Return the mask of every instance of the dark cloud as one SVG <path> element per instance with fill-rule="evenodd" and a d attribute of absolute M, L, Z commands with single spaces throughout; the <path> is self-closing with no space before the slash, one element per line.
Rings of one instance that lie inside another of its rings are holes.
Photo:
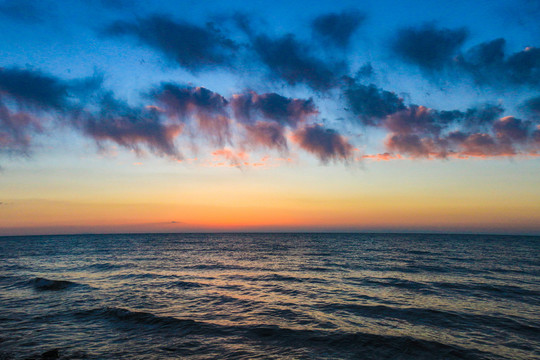
<path fill-rule="evenodd" d="M 498 120 L 493 123 L 493 128 L 497 137 L 505 141 L 510 142 L 522 142 L 526 140 L 529 133 L 529 129 L 531 124 L 527 121 L 523 121 L 512 116 L 508 116 L 502 118 Z"/>
<path fill-rule="evenodd" d="M 28 23 L 36 23 L 44 21 L 45 10 L 39 7 L 40 2 L 36 1 L 26 0 L 6 0 L 0 3 L 0 14 L 11 19 Z"/>
<path fill-rule="evenodd" d="M 33 136 L 45 132 L 46 126 L 62 120 L 62 125 L 79 125 L 80 119 L 88 114 L 84 108 L 101 89 L 103 77 L 99 75 L 81 79 L 66 80 L 35 70 L 29 70 L 14 68 L 0 68 L 0 151 L 11 154 L 28 155 L 31 151 Z"/>
<path fill-rule="evenodd" d="M 457 58 L 458 64 L 460 64 L 464 70 L 470 73 L 477 83 L 483 84 L 493 82 L 494 72 L 497 73 L 504 67 L 505 53 L 505 40 L 501 38 L 482 43 L 475 46 L 470 49 L 463 55 L 459 55 Z"/>
<path fill-rule="evenodd" d="M 405 105 L 395 94 L 370 86 L 358 85 L 354 83 L 344 90 L 344 94 L 350 106 L 350 111 L 360 116 L 364 124 L 385 129 L 389 132 L 385 144 L 389 151 L 415 158 L 445 158 L 449 156 L 513 156 L 518 154 L 534 152 L 535 132 L 531 130 L 532 125 L 530 121 L 524 121 L 511 116 L 501 117 L 505 110 L 498 104 L 482 104 L 464 111 L 457 110 L 443 111 L 416 105 Z"/>
<path fill-rule="evenodd" d="M 395 94 L 378 88 L 373 85 L 368 86 L 359 84 L 354 79 L 348 79 L 347 84 L 342 90 L 351 112 L 359 117 L 363 124 L 384 129 L 389 132 L 385 144 L 389 151 L 412 157 L 443 158 L 450 156 L 510 156 L 535 151 L 531 146 L 536 140 L 530 121 L 525 121 L 509 116 L 501 118 L 505 110 L 501 105 L 486 103 L 464 110 L 438 110 L 416 105 L 407 105 Z M 526 109 L 537 109 L 534 97 L 523 105 Z"/>
<path fill-rule="evenodd" d="M 504 113 L 504 109 L 501 105 L 495 104 L 491 104 L 487 103 L 476 107 L 467 109 L 462 115 L 464 121 L 464 125 L 468 127 L 473 127 L 475 128 L 490 125 Z"/>
<path fill-rule="evenodd" d="M 359 117 L 362 122 L 368 125 L 375 125 L 383 118 L 398 111 L 405 109 L 403 99 L 399 98 L 395 93 L 379 89 L 373 84 L 368 86 L 357 83 L 351 80 L 348 85 L 344 88 L 343 93 L 347 104 L 350 111 Z"/>
<path fill-rule="evenodd" d="M 491 126 L 495 120 L 497 120 L 505 111 L 501 105 L 495 104 L 486 103 L 470 108 L 465 111 L 455 110 L 446 111 L 446 110 L 439 111 L 431 110 L 432 114 L 436 117 L 440 125 L 449 125 L 454 124 L 475 130 L 481 130 Z"/>
<path fill-rule="evenodd" d="M 464 28 L 455 29 L 439 28 L 432 24 L 425 24 L 419 27 L 412 27 L 400 29 L 392 44 L 393 51 L 404 60 L 417 65 L 426 70 L 440 70 L 447 64 L 458 51 L 466 39 L 468 34 L 467 30 Z"/>
<path fill-rule="evenodd" d="M 469 49 L 465 55 L 466 61 L 474 67 L 487 67 L 491 66 L 496 67 L 503 63 L 505 56 L 505 48 L 506 42 L 504 38 L 500 38 L 487 42 L 481 43 Z"/>
<path fill-rule="evenodd" d="M 368 79 L 372 78 L 375 74 L 374 68 L 373 67 L 371 63 L 367 63 L 363 65 L 362 65 L 358 71 L 356 73 L 355 78 L 360 80 L 364 79 Z"/>
<path fill-rule="evenodd" d="M 305 122 L 308 117 L 318 114 L 317 109 L 312 99 L 298 99 L 288 98 L 275 93 L 258 94 L 252 91 L 246 93 L 233 95 L 231 105 L 235 119 L 245 123 L 252 123 L 259 119 L 272 120 L 277 122 L 283 125 L 287 125 L 293 128 L 297 127 L 298 123 Z"/>
<path fill-rule="evenodd" d="M 352 79 L 347 79 L 347 85 L 343 87 L 343 95 L 349 111 L 358 117 L 363 124 L 378 127 L 383 127 L 393 132 L 402 133 L 429 134 L 437 134 L 451 126 L 462 126 L 472 129 L 482 129 L 490 126 L 503 114 L 504 110 L 501 105 L 486 103 L 470 108 L 465 111 L 457 110 L 437 110 L 415 105 L 405 105 L 404 101 L 395 93 L 378 88 L 374 85 L 363 85 Z"/>
<path fill-rule="evenodd" d="M 440 121 L 437 111 L 421 106 L 411 105 L 406 109 L 395 113 L 388 116 L 383 120 L 382 124 L 385 128 L 394 133 L 407 134 L 429 134 L 438 135 L 446 125 L 444 122 Z"/>
<path fill-rule="evenodd" d="M 459 74 L 472 77 L 477 84 L 504 88 L 510 85 L 515 86 L 527 85 L 532 86 L 540 86 L 540 49 L 533 47 L 528 47 L 521 51 L 509 55 L 505 54 L 506 39 L 500 38 L 478 44 L 463 53 L 461 52 L 461 48 L 467 37 L 467 32 L 465 28 L 453 29 L 439 28 L 432 24 L 426 24 L 417 28 L 413 27 L 401 29 L 392 43 L 392 49 L 402 60 L 416 65 L 432 74 L 444 70 L 453 70 L 452 77 Z"/>
<path fill-rule="evenodd" d="M 203 87 L 188 87 L 170 83 L 165 83 L 151 93 L 151 97 L 156 100 L 169 116 L 176 118 L 183 122 L 189 122 L 194 118 L 197 122 L 198 131 L 207 136 L 213 141 L 220 145 L 230 141 L 231 134 L 230 129 L 230 119 L 228 115 L 228 101 L 222 96 Z"/>
<path fill-rule="evenodd" d="M 308 152 L 312 153 L 318 157 L 324 164 L 331 160 L 338 161 L 347 161 L 352 159 L 354 149 L 347 139 L 336 131 L 332 129 L 327 129 L 317 124 L 312 124 L 296 130 L 293 136 L 294 141 L 298 143 L 301 148 Z"/>
<path fill-rule="evenodd" d="M 273 148 L 284 151 L 288 149 L 287 141 L 284 134 L 285 130 L 283 126 L 274 122 L 258 121 L 253 124 L 244 124 L 247 134 L 245 141 L 248 144 L 257 147 Z"/>
<path fill-rule="evenodd" d="M 109 141 L 130 149 L 141 151 L 143 145 L 158 155 L 166 155 L 179 158 L 180 156 L 174 144 L 174 140 L 181 130 L 181 124 L 169 125 L 164 123 L 160 114 L 156 110 L 132 107 L 116 99 L 112 93 L 105 92 L 102 88 L 103 77 L 99 75 L 86 78 L 67 81 L 38 71 L 1 68 L 0 73 L 0 96 L 14 101 L 24 111 L 14 112 L 2 102 L 0 109 L 0 147 L 5 152 L 27 154 L 31 147 L 32 135 L 44 132 L 44 119 L 55 121 L 62 120 L 64 125 L 71 125 L 88 135 L 99 143 Z"/>
<path fill-rule="evenodd" d="M 431 138 L 427 137 L 422 137 L 418 135 L 409 133 L 401 134 L 392 133 L 388 136 L 385 144 L 389 150 L 401 154 L 409 155 L 415 158 L 429 157 L 434 155 L 438 157 L 445 157 L 446 153 L 437 148 L 435 141 Z"/>
<path fill-rule="evenodd" d="M 330 43 L 340 47 L 346 47 L 349 43 L 351 37 L 365 19 L 365 14 L 362 13 L 356 10 L 350 10 L 339 13 L 331 13 L 319 16 L 313 20 L 312 27 L 315 33 L 326 43 Z"/>
<path fill-rule="evenodd" d="M 54 77 L 38 71 L 26 70 L 15 68 L 0 68 L 0 94 L 11 97 L 16 100 L 21 104 L 30 105 L 45 109 L 61 109 L 67 105 L 67 99 L 69 86 L 66 82 Z"/>
<path fill-rule="evenodd" d="M 169 115 L 178 116 L 184 118 L 190 116 L 194 113 L 202 112 L 209 115 L 216 114 L 225 115 L 228 102 L 224 97 L 219 94 L 207 89 L 203 87 L 198 87 L 184 86 L 172 83 L 162 83 L 160 87 L 156 89 L 151 93 L 151 97 L 154 98 L 164 105 Z"/>
<path fill-rule="evenodd" d="M 531 131 L 531 123 L 511 116 L 507 116 L 494 121 L 486 132 L 470 132 L 467 127 L 462 125 L 460 129 L 442 134 L 438 132 L 434 133 L 409 131 L 411 128 L 398 128 L 389 134 L 386 141 L 387 148 L 392 151 L 413 157 L 433 157 L 444 158 L 448 156 L 466 157 L 473 156 L 477 157 L 510 156 L 533 153 L 537 150 L 535 143 L 538 130 Z"/>
<path fill-rule="evenodd" d="M 174 141 L 176 137 L 181 133 L 182 126 L 178 124 L 165 124 L 161 118 L 158 111 L 154 109 L 138 108 L 134 108 L 116 99 L 110 94 L 106 94 L 102 99 L 100 103 L 100 111 L 96 114 L 87 113 L 81 118 L 79 118 L 79 123 L 83 131 L 94 139 L 99 143 L 106 141 L 111 141 L 123 147 L 140 152 L 142 144 L 158 155 L 166 155 L 176 158 L 182 158 L 175 146 Z"/>
<path fill-rule="evenodd" d="M 295 85 L 303 83 L 308 85 L 315 90 L 327 90 L 337 84 L 338 78 L 338 73 L 341 71 L 342 65 L 328 63 L 312 55 L 308 45 L 300 42 L 291 34 L 276 38 L 271 38 L 265 35 L 256 36 L 253 40 L 253 48 L 260 58 L 268 67 L 275 77 L 285 80 L 289 85 Z"/>
<path fill-rule="evenodd" d="M 537 149 L 540 150 L 540 125 L 536 125 L 536 130 L 534 130 L 531 136 L 534 146 L 536 146 Z"/>
<path fill-rule="evenodd" d="M 386 145 L 389 150 L 403 155 L 407 155 L 413 158 L 445 158 L 450 156 L 457 157 L 483 157 L 506 156 L 514 156 L 519 153 L 511 142 L 499 139 L 488 133 L 471 133 L 455 131 L 442 138 L 434 136 L 422 136 L 414 134 L 389 134 L 386 141 Z M 528 153 L 531 149 L 523 149 Z"/>
<path fill-rule="evenodd" d="M 125 35 L 137 38 L 141 43 L 160 51 L 177 64 L 187 69 L 194 71 L 216 66 L 230 65 L 234 52 L 237 46 L 234 42 L 226 37 L 216 28 L 211 24 L 200 26 L 181 21 L 174 21 L 166 16 L 156 15 L 133 22 L 117 21 L 106 29 L 105 34 L 112 36 L 121 36 Z"/>
<path fill-rule="evenodd" d="M 510 82 L 518 84 L 525 84 L 536 85 L 540 84 L 540 48 L 528 47 L 525 50 L 515 53 L 508 58 L 505 64 L 506 73 Z"/>
<path fill-rule="evenodd" d="M 454 142 L 457 147 L 459 155 L 466 156 L 477 156 L 481 157 L 498 156 L 511 156 L 516 155 L 516 151 L 510 143 L 497 141 L 498 140 L 491 135 L 486 133 L 475 133 L 471 134 L 455 134 L 449 137 L 452 140 L 459 140 Z"/>
<path fill-rule="evenodd" d="M 497 39 L 495 40 L 477 45 L 469 50 L 465 55 L 457 57 L 457 65 L 456 69 L 463 71 L 473 77 L 477 84 L 501 87 L 505 87 L 509 85 L 523 85 L 536 86 L 540 85 L 540 49 L 533 47 L 528 47 L 522 51 L 517 52 L 506 57 L 504 49 L 505 39 Z"/>
<path fill-rule="evenodd" d="M 538 96 L 529 99 L 522 104 L 522 108 L 533 115 L 540 116 L 540 96 Z"/>
<path fill-rule="evenodd" d="M 0 100 L 0 153 L 17 154 L 21 154 L 28 155 L 30 148 L 32 135 L 43 131 L 43 128 L 39 120 L 28 113 L 24 112 L 13 112 Z"/>

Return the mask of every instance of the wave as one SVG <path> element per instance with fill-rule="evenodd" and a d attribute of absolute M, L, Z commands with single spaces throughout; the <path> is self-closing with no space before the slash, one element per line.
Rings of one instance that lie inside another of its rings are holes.
<path fill-rule="evenodd" d="M 188 319 L 185 320 L 167 316 L 160 316 L 147 312 L 134 311 L 122 308 L 110 307 L 105 307 L 103 308 L 98 308 L 87 310 L 83 310 L 76 313 L 79 316 L 85 316 L 101 318 L 106 318 L 110 320 L 116 320 L 135 323 L 138 324 L 168 326 L 174 325 L 187 326 L 192 326 L 196 322 Z"/>
<path fill-rule="evenodd" d="M 500 298 L 517 299 L 521 302 L 536 303 L 540 300 L 540 291 L 531 290 L 517 286 L 511 285 L 498 285 L 482 283 L 475 284 L 451 282 L 420 282 L 403 279 L 387 277 L 382 278 L 366 277 L 347 277 L 343 279 L 350 281 L 353 284 L 372 286 L 392 287 L 427 294 L 436 294 L 441 295 L 440 289 L 456 292 L 463 293 L 469 296 L 487 296 Z"/>
<path fill-rule="evenodd" d="M 150 326 L 152 331 L 156 331 L 163 335 L 172 336 L 191 334 L 199 334 L 219 336 L 223 335 L 218 326 L 212 324 L 190 319 L 182 319 L 170 316 L 162 316 L 153 314 L 148 312 L 131 310 L 114 307 L 105 307 L 79 311 L 75 313 L 75 317 L 84 318 L 91 321 L 100 320 L 105 320 L 110 322 L 116 326 L 120 326 L 125 330 L 140 332 L 144 332 L 148 331 Z"/>
<path fill-rule="evenodd" d="M 431 285 L 444 289 L 453 290 L 459 292 L 464 292 L 468 295 L 486 295 L 499 298 L 499 297 L 506 298 L 516 298 L 523 302 L 527 302 L 538 303 L 540 300 L 540 291 L 531 290 L 512 285 L 490 284 L 481 283 L 475 284 L 468 284 L 444 282 L 436 282 Z"/>
<path fill-rule="evenodd" d="M 177 288 L 183 289 L 200 288 L 204 286 L 203 284 L 195 282 L 180 280 L 176 281 L 174 281 L 166 285 L 166 287 L 170 289 Z"/>
<path fill-rule="evenodd" d="M 285 341 L 291 345 L 301 344 L 307 347 L 318 349 L 322 352 L 333 357 L 388 359 L 464 359 L 475 360 L 499 359 L 500 357 L 481 351 L 438 342 L 403 336 L 393 336 L 359 332 L 353 333 L 346 333 L 335 331 L 297 330 L 283 328 L 276 326 L 260 326 L 249 329 L 252 336 L 280 342 Z"/>
<path fill-rule="evenodd" d="M 515 319 L 507 317 L 488 315 L 463 313 L 425 308 L 415 308 L 411 307 L 403 308 L 380 305 L 340 304 L 329 304 L 320 308 L 327 313 L 332 313 L 336 311 L 345 311 L 349 313 L 365 317 L 404 320 L 416 325 L 424 325 L 433 326 L 441 328 L 455 328 L 463 330 L 469 330 L 475 328 L 499 328 L 507 331 L 511 330 L 527 337 L 535 337 L 540 331 L 540 324 L 528 324 L 526 319 Z"/>
<path fill-rule="evenodd" d="M 204 270 L 246 270 L 251 271 L 256 270 L 260 270 L 260 268 L 248 266 L 235 265 L 227 264 L 198 264 L 196 265 L 186 265 L 182 267 L 183 269 Z"/>
<path fill-rule="evenodd" d="M 239 337 L 249 339 L 255 344 L 262 344 L 269 350 L 276 346 L 280 349 L 304 349 L 314 353 L 322 353 L 336 357 L 386 358 L 462 359 L 478 360 L 499 359 L 493 354 L 443 343 L 404 336 L 393 336 L 359 332 L 349 333 L 332 330 L 314 330 L 294 329 L 277 326 L 255 325 L 221 325 L 188 319 L 181 319 L 169 316 L 160 316 L 146 312 L 129 310 L 121 308 L 107 307 L 83 311 L 79 311 L 76 315 L 92 319 L 99 318 L 132 326 L 123 330 L 138 331 L 147 331 L 149 326 L 166 333 L 163 335 L 174 337 L 189 335 L 203 335 L 209 342 L 211 337 L 221 338 L 230 336 L 237 339 Z M 201 344 L 196 343 L 199 349 L 203 355 L 205 350 L 200 348 Z"/>
<path fill-rule="evenodd" d="M 55 291 L 62 290 L 82 285 L 75 282 L 64 280 L 52 280 L 44 278 L 38 277 L 33 279 L 29 282 L 36 290 L 43 291 Z"/>
<path fill-rule="evenodd" d="M 323 282 L 323 279 L 308 278 L 298 277 L 274 273 L 272 274 L 267 274 L 256 276 L 252 276 L 237 274 L 228 276 L 229 279 L 238 280 L 250 281 L 255 282 Z"/>
<path fill-rule="evenodd" d="M 391 278 L 357 277 L 348 277 L 344 280 L 349 280 L 356 284 L 358 283 L 369 286 L 388 286 L 392 287 L 406 289 L 404 290 L 418 291 L 426 293 L 433 293 L 435 292 L 429 284 L 414 281 L 403 279 L 395 278 Z"/>
<path fill-rule="evenodd" d="M 108 271 L 125 268 L 131 267 L 134 265 L 132 264 L 118 264 L 107 262 L 103 262 L 105 263 L 96 263 L 86 266 L 87 269 L 93 271 Z"/>

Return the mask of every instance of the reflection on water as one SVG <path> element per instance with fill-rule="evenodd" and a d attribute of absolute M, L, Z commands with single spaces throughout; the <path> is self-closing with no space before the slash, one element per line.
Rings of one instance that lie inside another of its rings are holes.
<path fill-rule="evenodd" d="M 270 234 L 176 234 L 170 235 L 97 235 L 0 238 L 0 359 L 38 358 L 47 351 L 58 349 L 59 358 L 113 359 L 162 358 L 355 358 L 528 359 L 540 356 L 540 238 L 448 235 Z"/>

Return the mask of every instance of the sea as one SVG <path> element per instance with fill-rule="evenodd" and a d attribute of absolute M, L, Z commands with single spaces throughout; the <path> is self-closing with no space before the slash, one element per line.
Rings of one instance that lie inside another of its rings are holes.
<path fill-rule="evenodd" d="M 435 234 L 226 233 L 222 234 L 133 234 L 0 237 L 0 359 L 540 359 L 540 237 L 525 236 L 453 235 Z"/>

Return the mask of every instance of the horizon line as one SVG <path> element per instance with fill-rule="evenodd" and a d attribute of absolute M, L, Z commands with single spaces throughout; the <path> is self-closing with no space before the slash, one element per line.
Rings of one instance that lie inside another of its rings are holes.
<path fill-rule="evenodd" d="M 104 235 L 183 235 L 196 234 L 200 235 L 209 234 L 345 234 L 368 235 L 450 235 L 489 236 L 517 236 L 540 237 L 540 233 L 501 233 L 479 232 L 456 232 L 426 231 L 334 231 L 330 230 L 324 231 L 317 231 L 305 230 L 303 231 L 195 231 L 173 232 L 108 232 L 104 233 L 96 232 L 56 233 L 0 235 L 0 238 L 13 237 L 34 237 L 57 236 L 81 236 Z"/>

